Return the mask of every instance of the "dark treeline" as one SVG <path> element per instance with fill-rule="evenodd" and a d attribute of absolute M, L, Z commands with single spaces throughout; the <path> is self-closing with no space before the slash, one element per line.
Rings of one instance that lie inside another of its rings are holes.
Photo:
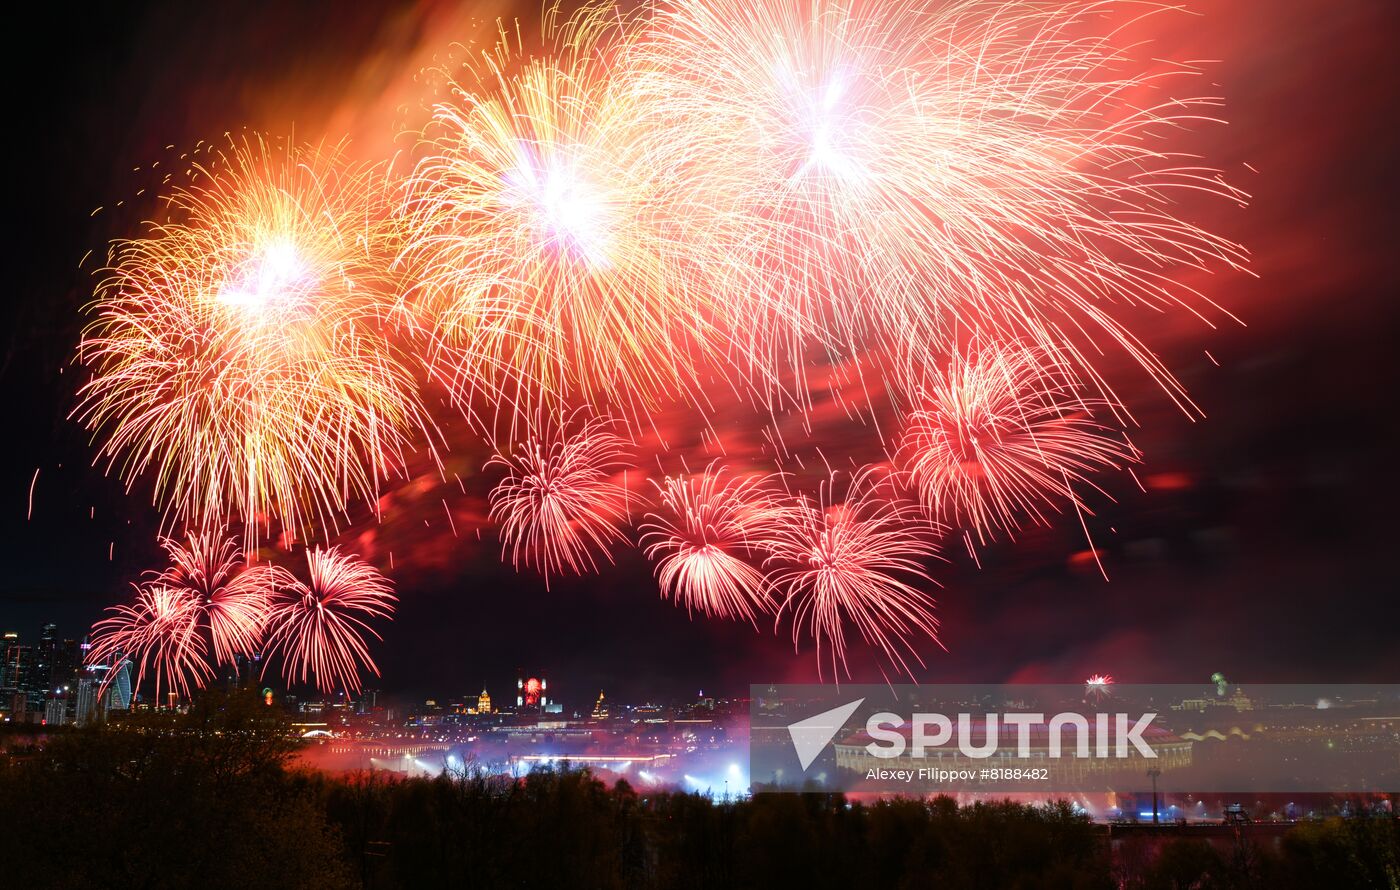
<path fill-rule="evenodd" d="M 1400 840 L 1394 820 L 1340 820 L 1296 827 L 1275 852 L 1248 845 L 1224 853 L 1202 841 L 1177 840 L 1149 847 L 1130 844 L 1112 854 L 1104 830 L 1063 806 L 1040 808 L 1000 802 L 959 808 L 951 799 L 886 801 L 864 806 L 829 794 L 769 795 L 724 804 L 681 793 L 640 793 L 622 781 L 610 788 L 584 770 L 537 771 L 521 781 L 472 774 L 413 780 L 370 774 L 335 777 L 291 767 L 295 744 L 254 696 L 203 696 L 185 716 L 150 714 L 114 727 L 57 733 L 33 749 L 12 744 L 0 770 L 0 867 L 5 886 L 186 888 L 482 887 L 609 888 L 807 887 L 1071 888 L 1400 887 Z"/>

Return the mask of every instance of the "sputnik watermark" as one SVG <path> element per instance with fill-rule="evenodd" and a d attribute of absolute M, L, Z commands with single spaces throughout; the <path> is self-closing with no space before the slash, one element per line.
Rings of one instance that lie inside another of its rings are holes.
<path fill-rule="evenodd" d="M 1087 715 L 1063 711 L 1046 720 L 1044 713 L 992 713 L 976 717 L 969 713 L 956 714 L 956 750 L 967 758 L 982 759 L 994 756 L 999 749 L 1000 725 L 1015 728 L 1017 758 L 1030 758 L 1034 727 L 1045 725 L 1050 736 L 1046 756 L 1055 759 L 1065 756 L 1065 731 L 1073 729 L 1073 757 L 1128 758 L 1130 747 L 1144 758 L 1157 759 L 1157 753 L 1145 742 L 1144 734 L 1157 715 L 1151 711 L 1135 718 L 1126 713 Z M 954 719 L 941 713 L 915 713 L 907 720 L 899 714 L 883 711 L 868 716 L 864 732 L 873 740 L 864 747 L 870 755 L 878 758 L 927 757 L 930 749 L 943 750 L 954 737 Z M 863 702 L 862 698 L 795 722 L 787 727 L 795 751 L 804 770 L 815 760 Z M 975 742 L 975 719 L 981 719 L 981 744 Z"/>
<path fill-rule="evenodd" d="M 1064 736 L 1067 729 L 1075 729 L 1073 757 L 1128 758 L 1130 745 L 1144 758 L 1156 759 L 1158 755 L 1144 739 L 1144 734 L 1157 715 L 1149 712 L 1137 717 L 1129 727 L 1130 715 L 1126 713 L 1087 715 L 1062 711 L 1048 720 L 1049 741 L 1046 756 L 1055 760 L 1065 755 Z M 909 721 L 894 712 L 878 712 L 867 719 L 864 730 L 873 740 L 864 747 L 873 757 L 898 758 L 906 754 L 918 758 L 926 757 L 930 748 L 942 750 L 953 738 L 954 721 L 942 713 L 915 713 Z M 1016 756 L 1023 759 L 1031 756 L 1033 727 L 1048 724 L 1043 713 L 982 714 L 982 743 L 975 743 L 974 714 L 956 714 L 958 752 L 967 758 L 984 759 L 997 754 L 1000 743 L 999 724 L 1014 727 L 1016 735 Z M 910 726 L 910 738 L 906 737 L 901 727 Z M 1090 736 L 1091 718 L 1094 730 L 1092 747 Z"/>
<path fill-rule="evenodd" d="M 1395 789 L 1400 784 L 1400 687 L 1325 684 L 1239 687 L 1213 676 L 1209 682 L 1176 684 L 860 685 L 833 686 L 769 684 L 750 687 L 750 773 L 752 791 L 895 791 L 903 793 L 1105 792 L 1118 798 L 1157 788 L 1176 792 L 1301 791 L 1339 789 Z"/>

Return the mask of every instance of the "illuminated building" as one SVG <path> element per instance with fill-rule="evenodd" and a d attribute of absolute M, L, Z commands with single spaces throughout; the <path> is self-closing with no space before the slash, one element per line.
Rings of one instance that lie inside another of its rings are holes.
<path fill-rule="evenodd" d="M 522 667 L 517 672 L 517 709 L 547 710 L 549 706 L 547 679 L 542 676 L 528 676 Z"/>
<path fill-rule="evenodd" d="M 1173 710 L 1204 712 L 1212 704 L 1211 700 L 1204 698 L 1183 699 L 1180 703 L 1171 706 Z"/>
<path fill-rule="evenodd" d="M 52 676 L 53 660 L 56 653 L 56 625 L 48 623 L 42 626 L 40 640 L 33 653 L 33 662 L 26 679 L 27 685 L 25 691 L 33 707 L 37 709 L 42 707 L 42 703 L 49 695 L 54 684 Z"/>
<path fill-rule="evenodd" d="M 100 686 L 100 681 L 89 677 L 79 679 L 77 691 L 74 723 L 79 726 L 85 726 L 99 719 L 100 713 L 98 694 Z"/>
<path fill-rule="evenodd" d="M 380 693 L 378 689 L 370 689 L 366 688 L 363 692 L 360 697 L 357 708 L 357 713 L 361 715 L 367 715 L 373 713 L 377 707 L 377 700 Z"/>
<path fill-rule="evenodd" d="M 20 643 L 16 632 L 7 632 L 3 639 L 3 650 L 0 654 L 4 659 L 0 663 L 0 693 L 6 706 L 13 706 L 16 698 L 25 694 L 28 687 L 28 677 L 31 661 L 30 647 Z M 15 711 L 23 710 L 23 705 L 14 706 Z"/>
<path fill-rule="evenodd" d="M 110 709 L 119 710 L 130 709 L 133 696 L 132 679 L 133 665 L 129 659 L 123 658 L 116 667 L 117 675 L 108 686 L 107 704 Z"/>
<path fill-rule="evenodd" d="M 478 698 L 476 713 L 480 714 L 492 714 L 492 699 L 483 685 L 483 689 Z"/>
<path fill-rule="evenodd" d="M 45 702 L 44 711 L 44 722 L 50 726 L 57 726 L 67 724 L 68 701 L 65 695 L 51 693 Z"/>
<path fill-rule="evenodd" d="M 1252 700 L 1237 686 L 1225 703 L 1239 712 L 1253 710 L 1254 706 Z"/>
<path fill-rule="evenodd" d="M 77 680 L 75 703 L 72 719 L 75 724 L 81 726 L 99 719 L 104 719 L 111 710 L 124 710 L 132 708 L 132 662 L 124 657 L 120 657 L 115 666 L 100 664 L 90 665 L 81 679 Z"/>
<path fill-rule="evenodd" d="M 606 719 L 608 716 L 608 711 L 603 691 L 600 690 L 599 695 L 594 707 L 591 715 L 593 719 L 598 720 Z"/>
<path fill-rule="evenodd" d="M 72 639 L 66 639 L 59 641 L 55 641 L 49 679 L 50 688 L 54 690 L 75 686 L 82 668 L 81 650 L 77 641 Z"/>
<path fill-rule="evenodd" d="M 59 639 L 55 623 L 43 624 L 39 642 L 35 645 L 22 644 L 16 631 L 7 632 L 0 640 L 0 710 L 16 712 L 33 711 L 32 715 L 27 719 L 20 713 L 18 719 L 40 720 L 47 712 L 45 703 L 66 687 L 75 685 L 81 665 L 81 658 L 76 641 Z"/>

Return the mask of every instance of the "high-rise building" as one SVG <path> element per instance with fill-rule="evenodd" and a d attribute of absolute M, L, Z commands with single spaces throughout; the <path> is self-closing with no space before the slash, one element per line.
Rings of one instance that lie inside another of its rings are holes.
<path fill-rule="evenodd" d="M 50 695 L 54 686 L 53 677 L 53 665 L 58 644 L 56 624 L 46 622 L 41 629 L 40 639 L 34 651 L 33 666 L 28 675 L 28 687 L 26 691 L 34 708 L 41 708 L 43 703 Z"/>
<path fill-rule="evenodd" d="M 492 704 L 491 697 L 483 684 L 483 689 L 478 697 L 477 706 L 477 714 L 492 714 Z"/>
<path fill-rule="evenodd" d="M 360 697 L 357 708 L 357 713 L 361 715 L 367 715 L 373 713 L 377 706 L 377 699 L 380 691 L 374 689 L 364 689 Z"/>
<path fill-rule="evenodd" d="M 112 659 L 113 664 L 92 664 L 87 666 L 73 688 L 76 690 L 72 719 L 75 724 L 82 726 L 99 719 L 105 719 L 111 710 L 128 710 L 132 705 L 132 662 L 124 656 L 118 655 Z"/>
<path fill-rule="evenodd" d="M 59 726 L 68 723 L 68 700 L 66 695 L 53 694 L 46 700 L 44 708 L 44 722 L 50 726 Z"/>
<path fill-rule="evenodd" d="M 20 643 L 18 633 L 9 632 L 4 635 L 2 656 L 4 660 L 0 664 L 0 700 L 16 715 L 25 710 L 26 703 L 35 700 L 29 693 L 32 654 L 31 647 Z"/>
<path fill-rule="evenodd" d="M 109 684 L 105 704 L 109 710 L 126 710 L 131 708 L 133 696 L 132 676 L 133 672 L 133 663 L 128 659 L 122 656 L 117 662 L 116 666 L 110 669 L 118 672 Z"/>
<path fill-rule="evenodd" d="M 84 677 L 78 681 L 74 719 L 74 723 L 78 726 L 85 726 L 97 720 L 100 715 L 99 703 L 98 699 L 101 681 L 90 677 Z"/>
<path fill-rule="evenodd" d="M 52 689 L 59 689 L 66 686 L 74 689 L 82 668 L 82 654 L 77 641 L 72 639 L 63 639 L 55 644 L 49 683 Z"/>
<path fill-rule="evenodd" d="M 518 671 L 517 688 L 517 709 L 545 711 L 549 704 L 547 680 L 542 676 L 529 676 L 521 667 Z"/>
<path fill-rule="evenodd" d="M 15 691 L 18 687 L 16 676 L 19 669 L 16 650 L 19 645 L 19 637 L 17 632 L 10 631 L 4 633 L 0 640 L 0 691 Z"/>

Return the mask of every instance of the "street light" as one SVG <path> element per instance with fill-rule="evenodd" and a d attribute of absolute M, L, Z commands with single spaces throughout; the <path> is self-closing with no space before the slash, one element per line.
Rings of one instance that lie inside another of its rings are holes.
<path fill-rule="evenodd" d="M 1157 779 L 1161 774 L 1161 770 L 1154 766 L 1147 771 L 1147 775 L 1152 781 L 1152 809 L 1153 825 L 1159 825 L 1159 817 L 1157 787 Z"/>

